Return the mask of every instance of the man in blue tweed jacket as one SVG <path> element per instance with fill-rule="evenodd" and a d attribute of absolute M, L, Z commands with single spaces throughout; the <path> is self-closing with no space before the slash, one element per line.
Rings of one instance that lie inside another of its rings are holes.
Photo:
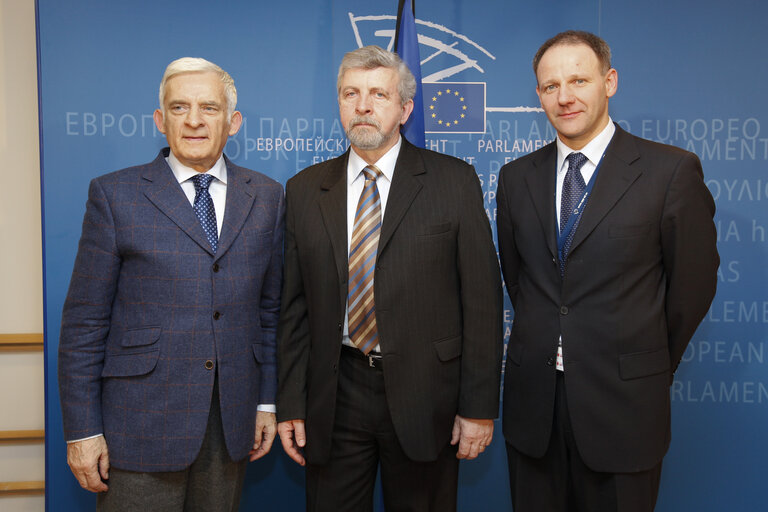
<path fill-rule="evenodd" d="M 249 451 L 253 460 L 268 453 L 275 435 L 275 332 L 279 311 L 282 268 L 284 197 L 281 185 L 263 175 L 234 165 L 222 154 L 228 138 L 239 130 L 243 116 L 235 110 L 236 92 L 232 78 L 218 66 L 203 59 L 181 58 L 168 65 L 160 86 L 160 107 L 153 118 L 169 144 L 152 162 L 98 177 L 91 182 L 79 248 L 63 313 L 59 355 L 59 385 L 69 465 L 82 488 L 99 493 L 98 510 L 237 510 Z"/>

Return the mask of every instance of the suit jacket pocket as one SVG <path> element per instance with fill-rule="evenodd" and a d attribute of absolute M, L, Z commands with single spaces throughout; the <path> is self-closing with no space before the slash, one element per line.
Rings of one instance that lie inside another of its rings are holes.
<path fill-rule="evenodd" d="M 151 350 L 135 353 L 122 354 L 118 353 L 107 353 L 102 372 L 102 377 L 120 377 L 139 376 L 148 374 L 156 367 L 159 356 L 159 348 Z"/>
<path fill-rule="evenodd" d="M 258 224 L 256 225 L 250 225 L 242 231 L 247 234 L 250 239 L 251 237 L 254 241 L 258 240 L 260 243 L 264 243 L 264 240 L 269 239 L 273 237 L 273 229 L 264 229 L 263 225 Z"/>
<path fill-rule="evenodd" d="M 451 228 L 451 222 L 445 222 L 439 224 L 429 225 L 425 226 L 417 232 L 417 236 L 429 236 L 440 235 L 449 232 Z"/>
<path fill-rule="evenodd" d="M 462 352 L 462 338 L 460 335 L 455 337 L 447 338 L 433 342 L 439 361 L 445 362 L 460 356 Z"/>
<path fill-rule="evenodd" d="M 628 380 L 665 373 L 670 370 L 669 350 L 665 347 L 658 350 L 619 355 L 619 363 L 620 377 L 624 380 Z"/>
<path fill-rule="evenodd" d="M 158 326 L 153 326 L 149 327 L 144 327 L 129 329 L 124 331 L 120 341 L 121 346 L 126 348 L 133 347 L 137 347 L 151 345 L 157 342 L 161 333 L 161 328 Z"/>
<path fill-rule="evenodd" d="M 647 224 L 635 225 L 617 225 L 609 227 L 609 238 L 629 238 L 647 234 L 650 230 L 650 224 L 646 223 Z"/>

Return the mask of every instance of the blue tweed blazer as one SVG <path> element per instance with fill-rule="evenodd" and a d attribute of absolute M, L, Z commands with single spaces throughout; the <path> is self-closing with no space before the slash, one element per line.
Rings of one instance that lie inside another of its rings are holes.
<path fill-rule="evenodd" d="M 197 456 L 205 433 L 214 382 L 217 374 L 226 447 L 233 460 L 243 460 L 253 443 L 257 404 L 276 402 L 275 340 L 282 278 L 284 215 L 284 194 L 280 184 L 261 174 L 237 166 L 226 160 L 228 184 L 224 217 L 217 254 L 212 254 L 203 230 L 189 202 L 166 162 L 167 147 L 150 163 L 101 176 L 91 182 L 77 258 L 63 312 L 59 354 L 59 383 L 65 438 L 71 440 L 104 433 L 113 467 L 142 472 L 182 470 L 190 465 Z"/>

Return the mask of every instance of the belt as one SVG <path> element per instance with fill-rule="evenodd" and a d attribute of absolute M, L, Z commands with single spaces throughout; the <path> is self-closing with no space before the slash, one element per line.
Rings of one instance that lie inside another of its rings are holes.
<path fill-rule="evenodd" d="M 383 356 L 372 352 L 367 355 L 355 347 L 353 347 L 346 345 L 342 345 L 342 354 L 361 360 L 366 362 L 369 367 L 379 369 L 383 369 Z"/>

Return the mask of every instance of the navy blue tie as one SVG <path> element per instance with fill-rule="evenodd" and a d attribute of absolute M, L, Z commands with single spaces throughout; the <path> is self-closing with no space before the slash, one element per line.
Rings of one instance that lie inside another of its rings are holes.
<path fill-rule="evenodd" d="M 583 154 L 578 152 L 569 154 L 567 157 L 569 164 L 562 188 L 560 219 L 560 230 L 563 231 L 571 214 L 577 214 L 576 207 L 583 196 L 586 188 L 586 185 L 580 170 L 588 158 Z M 577 219 L 567 236 L 562 249 L 562 256 L 560 262 L 560 270 L 561 276 L 564 275 L 565 267 L 565 263 L 580 217 L 577 217 Z"/>
<path fill-rule="evenodd" d="M 193 207 L 202 226 L 214 254 L 216 253 L 218 241 L 218 234 L 217 223 L 214 205 L 209 190 L 210 183 L 214 180 L 214 176 L 200 173 L 191 178 L 194 184 L 196 193 L 194 200 Z"/>

